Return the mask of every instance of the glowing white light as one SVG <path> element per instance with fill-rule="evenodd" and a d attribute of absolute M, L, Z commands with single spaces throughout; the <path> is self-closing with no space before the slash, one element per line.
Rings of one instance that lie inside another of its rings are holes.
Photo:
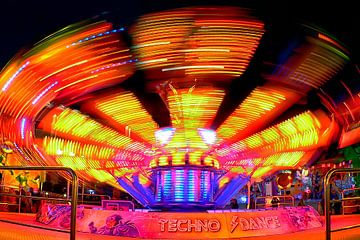
<path fill-rule="evenodd" d="M 216 132 L 213 130 L 212 129 L 198 128 L 198 132 L 205 144 L 212 145 L 216 142 L 217 138 Z"/>
<path fill-rule="evenodd" d="M 240 199 L 240 203 L 246 203 L 247 201 L 247 197 L 245 196 L 241 196 Z"/>
<path fill-rule="evenodd" d="M 168 144 L 172 138 L 174 134 L 176 129 L 174 128 L 167 127 L 165 128 L 160 129 L 155 132 L 155 137 L 158 142 L 162 145 Z"/>
<path fill-rule="evenodd" d="M 21 122 L 21 131 L 20 129 L 21 134 L 21 138 L 24 139 L 25 137 L 25 130 L 26 120 L 24 117 Z"/>

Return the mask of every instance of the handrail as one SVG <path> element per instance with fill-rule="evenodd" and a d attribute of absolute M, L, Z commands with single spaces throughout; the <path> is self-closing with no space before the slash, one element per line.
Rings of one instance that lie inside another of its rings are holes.
<path fill-rule="evenodd" d="M 360 188 L 350 188 L 348 189 L 343 189 L 341 195 L 342 193 L 342 200 L 343 198 L 342 205 L 342 213 L 344 216 L 345 212 L 345 208 L 349 208 L 360 207 L 360 204 L 350 205 L 345 205 L 347 199 L 348 200 L 360 200 L 360 197 L 352 197 L 354 198 L 345 197 L 345 194 L 344 193 L 348 191 L 353 191 L 360 190 Z"/>
<path fill-rule="evenodd" d="M 71 200 L 69 200 L 71 203 L 71 210 L 70 229 L 70 240 L 75 240 L 76 236 L 76 218 L 77 206 L 78 184 L 78 178 L 76 172 L 70 168 L 66 167 L 54 166 L 6 166 L 0 166 L 0 170 L 30 170 L 28 171 L 35 170 L 57 171 L 65 171 L 69 173 L 71 175 L 72 179 L 72 196 Z M 21 198 L 21 194 L 17 197 Z M 22 196 L 25 197 L 27 196 Z"/>
<path fill-rule="evenodd" d="M 291 199 L 291 205 L 294 206 L 295 204 L 294 198 L 293 196 L 281 195 L 276 195 L 272 196 L 260 196 L 255 198 L 255 209 L 257 209 L 257 206 L 266 206 L 266 203 L 262 204 L 259 204 L 257 203 L 258 199 L 276 198 L 283 199 L 284 199 L 284 202 L 280 203 L 282 202 L 277 203 L 277 205 L 286 205 L 290 204 L 289 202 L 285 202 L 285 199 Z"/>
<path fill-rule="evenodd" d="M 1 193 L 0 194 L 0 195 L 5 196 L 12 196 L 20 198 L 20 197 L 21 196 L 21 198 L 26 198 L 30 199 L 43 200 L 53 201 L 64 202 L 71 202 L 71 200 L 70 199 L 56 198 L 45 197 L 33 196 L 20 195 L 15 194 Z"/>
<path fill-rule="evenodd" d="M 325 230 L 326 236 L 326 240 L 331 240 L 331 232 L 341 231 L 342 230 L 346 230 L 350 228 L 360 227 L 360 224 L 348 227 L 339 228 L 334 230 L 331 230 L 331 215 L 330 217 L 331 212 L 330 203 L 332 202 L 336 202 L 343 201 L 343 198 L 342 200 L 338 200 L 332 201 L 330 199 L 330 183 L 329 185 L 330 180 L 335 173 L 341 173 L 356 172 L 356 173 L 360 172 L 360 168 L 354 168 L 356 169 L 350 168 L 344 168 L 342 169 L 332 169 L 327 172 L 324 178 L 324 192 L 325 212 L 325 218 L 326 232 Z M 354 198 L 348 198 L 345 200 L 351 200 Z"/>
<path fill-rule="evenodd" d="M 0 188 L 5 188 L 6 187 L 15 189 L 19 189 L 19 186 L 14 185 L 0 184 Z"/>
<path fill-rule="evenodd" d="M 2 184 L 1 186 L 0 184 L 0 195 L 5 196 L 10 196 L 3 193 L 2 192 L 5 188 L 14 189 L 20 190 L 21 188 L 19 186 L 9 185 Z M 21 191 L 19 191 L 19 195 L 16 194 L 14 197 L 19 198 L 19 200 L 17 204 L 18 205 L 18 211 L 20 214 L 21 210 Z M 15 205 L 16 205 L 16 204 L 12 204 Z"/>
<path fill-rule="evenodd" d="M 135 206 L 133 202 L 128 200 L 102 200 L 102 206 L 104 209 L 104 202 L 106 205 L 106 202 L 111 202 L 124 203 L 129 204 L 127 205 L 131 206 L 132 211 L 135 211 Z"/>
<path fill-rule="evenodd" d="M 83 196 L 87 196 L 98 197 L 104 197 L 108 198 L 109 201 L 111 198 L 109 195 L 99 194 L 84 194 L 80 193 L 79 192 L 78 197 Z M 81 204 L 84 204 L 84 202 L 95 202 L 93 201 L 84 201 L 83 197 L 81 199 Z M 100 202 L 101 204 L 101 200 L 100 198 Z M 79 198 L 78 200 L 80 200 Z"/>

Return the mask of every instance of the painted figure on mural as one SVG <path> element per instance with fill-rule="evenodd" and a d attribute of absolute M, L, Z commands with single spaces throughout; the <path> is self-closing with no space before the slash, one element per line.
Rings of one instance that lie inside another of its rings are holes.
<path fill-rule="evenodd" d="M 312 208 L 308 207 L 304 206 L 306 207 L 293 208 L 287 209 L 290 219 L 294 225 L 298 230 L 304 230 L 317 227 L 321 227 L 321 223 L 319 220 L 319 216 Z"/>
<path fill-rule="evenodd" d="M 67 207 L 63 213 L 59 218 L 60 218 L 59 223 L 60 226 L 67 229 L 70 229 L 71 223 L 71 210 L 70 206 L 67 206 Z M 77 220 L 79 220 L 83 219 L 85 215 L 83 207 L 78 207 L 77 210 L 76 216 Z"/>
<path fill-rule="evenodd" d="M 98 229 L 97 228 L 94 223 L 95 222 L 90 222 L 88 226 L 91 233 L 101 234 L 106 235 L 118 236 L 137 237 L 139 236 L 139 232 L 136 226 L 131 222 L 130 221 L 122 222 L 122 218 L 119 214 L 115 214 L 110 216 L 106 218 L 106 224 Z"/>

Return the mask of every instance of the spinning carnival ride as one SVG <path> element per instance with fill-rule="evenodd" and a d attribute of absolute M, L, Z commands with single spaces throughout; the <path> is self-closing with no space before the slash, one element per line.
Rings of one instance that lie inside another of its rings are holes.
<path fill-rule="evenodd" d="M 23 165 L 60 165 L 73 168 L 84 180 L 105 182 L 125 190 L 145 206 L 153 208 L 200 208 L 223 207 L 251 178 L 259 179 L 283 169 L 294 169 L 313 161 L 330 145 L 337 142 L 345 126 L 359 122 L 359 93 L 354 93 L 340 104 L 327 91 L 341 82 L 341 88 L 348 86 L 338 77 L 350 60 L 347 51 L 331 37 L 307 27 L 299 27 L 300 34 L 285 37 L 277 42 L 264 23 L 252 16 L 248 10 L 228 7 L 193 7 L 166 11 L 142 16 L 128 29 L 116 28 L 110 22 L 85 22 L 68 26 L 37 43 L 33 48 L 14 57 L 0 74 L 0 130 L 3 142 L 12 142 L 12 147 Z M 127 46 L 123 40 L 127 36 L 131 37 L 131 46 Z"/>

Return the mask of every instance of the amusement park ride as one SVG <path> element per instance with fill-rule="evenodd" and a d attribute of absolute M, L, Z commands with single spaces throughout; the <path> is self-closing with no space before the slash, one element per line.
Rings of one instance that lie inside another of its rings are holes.
<path fill-rule="evenodd" d="M 296 34 L 276 39 L 268 26 L 248 10 L 230 7 L 190 7 L 148 14 L 140 17 L 130 28 L 118 27 L 110 22 L 89 20 L 66 27 L 39 42 L 32 48 L 17 54 L 4 68 L 0 74 L 0 124 L 1 140 L 12 149 L 22 165 L 64 166 L 72 167 L 83 180 L 104 182 L 126 191 L 145 207 L 153 209 L 211 209 L 224 207 L 247 182 L 263 178 L 281 170 L 296 169 L 312 162 L 328 147 L 339 140 L 346 145 L 345 135 L 357 129 L 348 127 L 359 121 L 359 93 L 351 92 L 341 72 L 351 63 L 348 51 L 330 35 L 310 26 L 298 25 Z M 347 88 L 349 95 L 340 101 L 333 93 L 333 88 Z"/>

